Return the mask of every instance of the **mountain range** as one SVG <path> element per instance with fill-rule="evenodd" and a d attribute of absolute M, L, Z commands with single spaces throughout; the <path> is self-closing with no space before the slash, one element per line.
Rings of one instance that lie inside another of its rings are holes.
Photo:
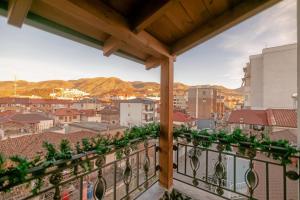
<path fill-rule="evenodd" d="M 14 96 L 15 82 L 16 84 L 16 91 L 18 95 L 23 96 L 40 96 L 44 98 L 49 98 L 50 93 L 60 88 L 68 89 L 75 88 L 88 93 L 92 96 L 97 97 L 102 97 L 114 95 L 119 96 L 149 96 L 153 96 L 159 95 L 160 89 L 160 84 L 155 82 L 151 82 L 133 81 L 133 82 L 121 80 L 121 79 L 113 77 L 98 77 L 94 78 L 84 78 L 76 80 L 50 80 L 38 82 L 32 82 L 20 80 L 16 81 L 0 81 L 0 97 Z M 181 94 L 188 90 L 189 86 L 182 83 L 174 83 L 174 94 Z M 227 90 L 231 90 L 221 86 L 217 86 L 223 88 Z"/>

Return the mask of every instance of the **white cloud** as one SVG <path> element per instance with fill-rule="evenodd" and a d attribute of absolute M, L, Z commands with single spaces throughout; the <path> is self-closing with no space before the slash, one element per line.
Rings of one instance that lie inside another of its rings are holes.
<path fill-rule="evenodd" d="M 234 59 L 224 63 L 228 68 L 228 73 L 223 76 L 233 80 L 241 80 L 242 74 L 242 69 L 249 60 L 250 55 L 262 53 L 261 52 L 263 48 L 282 45 L 296 42 L 297 40 L 296 4 L 296 0 L 284 0 L 273 7 L 254 17 L 248 21 L 247 26 L 242 23 L 240 27 L 236 27 L 224 33 L 221 37 L 223 41 L 219 46 L 222 49 L 235 55 Z M 239 30 L 235 29 L 239 28 Z"/>

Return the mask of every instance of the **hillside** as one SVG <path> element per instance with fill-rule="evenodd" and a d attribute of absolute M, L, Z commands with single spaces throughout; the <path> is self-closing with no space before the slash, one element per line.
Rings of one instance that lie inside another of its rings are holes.
<path fill-rule="evenodd" d="M 62 80 L 52 80 L 37 82 L 17 81 L 17 95 L 29 96 L 33 95 L 40 96 L 45 98 L 49 98 L 49 94 L 54 91 L 58 88 L 75 88 L 80 90 L 91 94 L 91 96 L 101 97 L 106 95 L 131 96 L 158 95 L 159 93 L 160 87 L 159 83 L 153 82 L 144 82 L 138 81 L 130 82 L 124 81 L 118 78 L 112 77 L 107 78 L 103 77 L 98 77 L 94 78 L 86 78 L 75 80 L 70 80 L 66 81 Z M 0 81 L 0 97 L 10 96 L 14 95 L 14 81 Z M 174 89 L 175 93 L 182 93 L 187 90 L 188 86 L 181 83 L 174 83 Z"/>
<path fill-rule="evenodd" d="M 50 93 L 55 92 L 60 88 L 69 89 L 75 88 L 88 93 L 92 96 L 96 97 L 119 96 L 136 96 L 140 97 L 147 96 L 155 96 L 159 95 L 160 91 L 160 87 L 159 83 L 153 82 L 131 81 L 124 81 L 118 78 L 112 77 L 98 77 L 94 78 L 84 78 L 76 80 L 70 80 L 66 81 L 62 80 L 52 80 L 37 82 L 30 82 L 21 80 L 17 81 L 17 94 L 23 96 L 33 96 L 31 95 L 39 96 L 45 98 L 49 98 Z M 0 97 L 14 96 L 14 81 L 0 81 Z M 182 94 L 187 91 L 189 86 L 182 83 L 174 83 L 174 94 Z M 217 85 L 212 86 L 230 93 L 241 94 L 242 88 L 234 89 L 233 90 Z"/>

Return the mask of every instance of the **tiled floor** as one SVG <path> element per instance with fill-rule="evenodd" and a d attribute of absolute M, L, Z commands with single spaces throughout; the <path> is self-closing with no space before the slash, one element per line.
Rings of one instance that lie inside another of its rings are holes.
<path fill-rule="evenodd" d="M 221 198 L 201 190 L 178 181 L 174 180 L 174 188 L 178 191 L 190 197 L 194 200 L 223 200 L 223 198 Z M 156 183 L 142 195 L 138 198 L 136 199 L 139 200 L 159 200 L 163 195 L 165 191 L 158 183 Z"/>

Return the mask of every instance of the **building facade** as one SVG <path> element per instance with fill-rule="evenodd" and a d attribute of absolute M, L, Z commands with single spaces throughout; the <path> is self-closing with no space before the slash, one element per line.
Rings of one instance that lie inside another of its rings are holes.
<path fill-rule="evenodd" d="M 194 86 L 189 88 L 188 93 L 188 111 L 191 116 L 198 119 L 210 119 L 217 116 L 223 115 L 224 111 L 225 111 L 224 106 L 224 95 L 221 90 L 220 90 L 213 86 L 205 85 L 203 86 Z"/>
<path fill-rule="evenodd" d="M 120 125 L 130 127 L 134 126 L 138 126 L 150 123 L 155 122 L 157 117 L 157 106 L 155 101 L 148 99 L 142 99 L 138 98 L 136 99 L 121 101 L 120 104 Z"/>
<path fill-rule="evenodd" d="M 244 76 L 243 80 L 245 88 L 244 92 L 245 98 L 245 107 L 256 109 L 279 108 L 295 109 L 296 105 L 297 83 L 297 44 L 291 44 L 287 45 L 263 49 L 261 54 L 250 56 L 250 61 L 244 69 Z"/>

